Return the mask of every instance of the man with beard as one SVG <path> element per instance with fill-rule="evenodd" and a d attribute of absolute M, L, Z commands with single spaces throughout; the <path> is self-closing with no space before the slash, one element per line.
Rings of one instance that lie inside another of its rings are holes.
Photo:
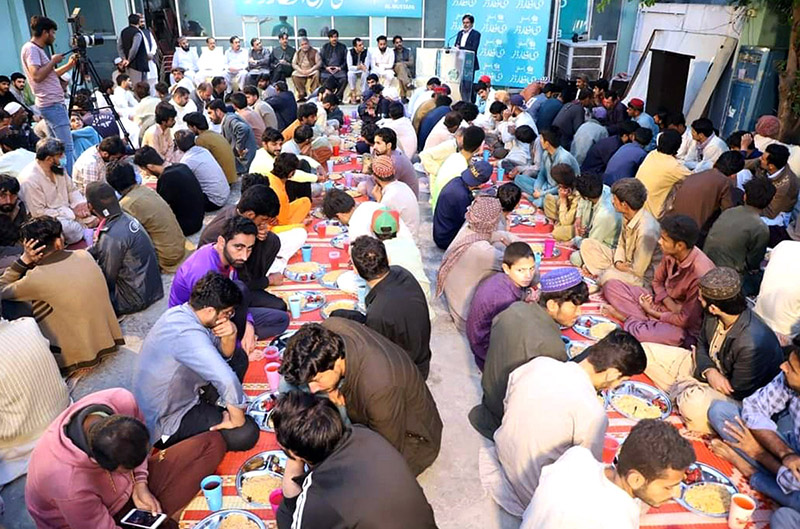
<path fill-rule="evenodd" d="M 105 181 L 106 173 L 106 164 L 111 161 L 123 158 L 125 154 L 125 144 L 119 136 L 115 135 L 104 139 L 97 145 L 85 150 L 75 162 L 73 168 L 72 178 L 76 186 L 84 194 L 86 187 L 91 183 L 101 181 Z"/>
<path fill-rule="evenodd" d="M 221 125 L 223 137 L 232 145 L 235 156 L 237 174 L 245 173 L 252 162 L 258 148 L 253 130 L 242 117 L 233 112 L 228 112 L 225 104 L 220 100 L 214 100 L 207 106 L 207 115 L 210 122 L 216 125 Z"/>
<path fill-rule="evenodd" d="M 256 336 L 267 337 L 280 334 L 288 328 L 289 320 L 287 312 L 273 309 L 249 307 L 249 291 L 245 285 L 238 281 L 239 270 L 243 269 L 253 250 L 258 232 L 258 228 L 252 220 L 242 216 L 236 216 L 228 221 L 215 243 L 202 246 L 183 263 L 177 271 L 171 287 L 168 304 L 172 307 L 189 301 L 193 286 L 210 271 L 217 272 L 235 281 L 243 293 L 243 298 L 236 308 L 236 312 L 232 319 L 237 328 L 237 335 L 245 352 L 250 354 L 255 346 Z"/>
<path fill-rule="evenodd" d="M 258 149 L 249 170 L 250 173 L 257 173 L 265 176 L 273 170 L 275 159 L 280 153 L 284 142 L 284 137 L 277 129 L 271 128 L 267 128 L 261 136 L 261 140 L 262 148 Z M 299 183 L 314 183 L 319 180 L 321 171 L 311 171 L 311 165 L 312 159 L 301 155 L 297 157 L 300 159 L 300 165 L 288 182 Z M 305 167 L 304 161 L 309 163 L 309 167 Z M 287 183 L 289 188 L 293 186 Z M 314 165 L 319 166 L 315 161 Z"/>
<path fill-rule="evenodd" d="M 589 449 L 579 446 L 570 448 L 554 463 L 543 470 L 538 488 L 530 504 L 523 515 L 521 529 L 585 529 L 589 527 L 599 529 L 638 529 L 641 503 L 657 507 L 681 495 L 681 484 L 687 468 L 697 460 L 691 442 L 682 437 L 676 428 L 666 421 L 646 419 L 639 422 L 632 430 L 622 446 L 616 466 L 606 466 L 597 460 Z M 575 498 L 582 498 L 577 509 Z"/>
<path fill-rule="evenodd" d="M 182 36 L 178 38 L 178 48 L 175 49 L 172 62 L 172 69 L 181 68 L 191 77 L 195 76 L 198 70 L 198 56 L 196 50 L 190 47 L 187 37 Z"/>
<path fill-rule="evenodd" d="M 207 272 L 197 280 L 185 302 L 171 307 L 156 321 L 144 340 L 133 375 L 133 391 L 147 424 L 151 442 L 159 448 L 168 448 L 183 440 L 210 431 L 219 430 L 229 451 L 239 451 L 251 449 L 258 440 L 259 430 L 253 419 L 244 415 L 247 403 L 241 383 L 249 363 L 246 354 L 236 345 L 237 330 L 233 320 L 236 309 L 243 303 L 242 293 L 233 281 L 216 272 Z"/>
<path fill-rule="evenodd" d="M 29 219 L 28 211 L 23 201 L 19 199 L 20 187 L 19 181 L 15 177 L 5 174 L 0 173 L 0 214 L 9 218 L 12 222 L 14 226 L 18 229 Z"/>
<path fill-rule="evenodd" d="M 90 214 L 86 200 L 66 173 L 62 161 L 65 151 L 65 146 L 61 141 L 53 138 L 46 138 L 39 141 L 36 151 L 36 160 L 20 172 L 21 195 L 33 217 L 50 216 L 56 218 L 62 225 L 66 244 L 72 244 L 84 238 L 86 227 L 94 227 L 98 221 Z"/>

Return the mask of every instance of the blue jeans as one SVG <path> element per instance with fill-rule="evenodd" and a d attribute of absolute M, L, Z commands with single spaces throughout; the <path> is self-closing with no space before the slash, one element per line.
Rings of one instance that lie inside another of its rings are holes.
<path fill-rule="evenodd" d="M 800 511 L 800 491 L 785 494 L 777 483 L 775 475 L 760 464 L 739 450 L 735 451 L 756 468 L 756 472 L 750 477 L 750 485 L 756 490 L 766 495 L 781 505 Z M 725 434 L 724 429 L 725 422 L 736 424 L 736 417 L 740 417 L 740 408 L 736 404 L 725 401 L 716 401 L 709 407 L 708 416 L 709 422 L 714 430 L 726 441 L 732 441 L 731 437 Z M 782 428 L 785 424 L 778 424 L 778 433 L 785 443 L 796 452 L 800 452 L 800 443 L 792 432 L 791 426 Z"/>
<path fill-rule="evenodd" d="M 800 525 L 800 512 L 784 507 L 774 512 L 770 519 L 770 525 L 771 529 L 797 529 Z"/>
<path fill-rule="evenodd" d="M 40 112 L 50 131 L 51 135 L 63 142 L 65 149 L 66 163 L 65 167 L 68 175 L 72 176 L 72 170 L 74 159 L 74 148 L 72 138 L 69 118 L 66 107 L 62 104 L 58 104 L 40 108 Z"/>
<path fill-rule="evenodd" d="M 545 194 L 554 194 L 554 192 L 546 193 L 542 193 L 539 198 L 533 198 L 534 191 L 541 191 L 547 187 L 549 187 L 546 176 L 539 177 L 538 174 L 536 177 L 523 174 L 518 174 L 514 179 L 514 183 L 525 193 L 530 196 L 531 203 L 537 207 L 541 208 L 543 207 Z"/>

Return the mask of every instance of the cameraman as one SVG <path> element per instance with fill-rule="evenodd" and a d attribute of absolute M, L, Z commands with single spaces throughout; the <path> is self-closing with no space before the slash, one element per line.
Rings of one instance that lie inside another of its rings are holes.
<path fill-rule="evenodd" d="M 64 88 L 59 77 L 70 70 L 77 62 L 77 54 L 71 55 L 65 65 L 56 67 L 64 58 L 64 54 L 54 54 L 51 59 L 45 51 L 45 47 L 54 44 L 57 26 L 53 20 L 42 16 L 32 16 L 30 24 L 33 38 L 21 48 L 21 60 L 24 72 L 35 96 L 36 104 L 52 135 L 64 143 L 66 160 L 65 166 L 67 173 L 71 175 L 74 158 L 74 151 L 68 114 L 64 102 Z"/>

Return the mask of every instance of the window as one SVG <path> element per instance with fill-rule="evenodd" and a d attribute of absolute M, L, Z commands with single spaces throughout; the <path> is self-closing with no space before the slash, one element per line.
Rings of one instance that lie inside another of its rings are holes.
<path fill-rule="evenodd" d="M 443 2 L 439 0 L 427 0 L 424 5 L 424 36 L 426 39 L 431 38 L 436 38 L 443 39 L 445 36 L 446 16 L 447 2 Z"/>
<path fill-rule="evenodd" d="M 214 16 L 214 36 L 219 40 L 223 40 L 227 41 L 228 38 L 235 35 L 241 37 L 243 32 L 242 17 L 236 14 L 231 4 L 230 0 L 211 0 L 212 8 Z M 205 1 L 197 0 L 190 0 L 193 5 L 206 3 Z"/>
<path fill-rule="evenodd" d="M 263 40 L 266 37 L 276 37 L 280 34 L 285 32 L 290 36 L 290 44 L 294 45 L 293 39 L 291 39 L 294 35 L 294 17 L 282 17 L 286 19 L 285 21 L 280 20 L 280 17 L 274 16 L 272 17 L 265 17 L 259 24 L 260 34 Z"/>
<path fill-rule="evenodd" d="M 421 19 L 417 18 L 411 18 L 391 17 L 387 19 L 387 36 L 390 40 L 395 35 L 399 35 L 406 39 L 421 38 Z"/>
<path fill-rule="evenodd" d="M 80 15 L 82 19 L 82 31 L 88 34 L 92 33 L 115 34 L 113 19 L 110 4 L 108 0 L 68 0 L 67 4 L 69 15 L 76 7 L 81 8 Z M 124 21 L 124 25 L 127 26 L 127 21 Z"/>
<path fill-rule="evenodd" d="M 327 33 L 332 27 L 331 17 L 296 17 L 298 32 L 302 29 L 306 30 L 308 39 L 313 39 L 322 37 L 327 39 Z"/>
<path fill-rule="evenodd" d="M 117 42 L 116 39 L 106 39 L 102 45 L 92 47 L 87 49 L 87 54 L 98 71 L 101 78 L 111 79 L 111 74 L 115 69 L 113 61 L 118 55 L 116 46 Z"/>
<path fill-rule="evenodd" d="M 209 5 L 207 1 L 189 0 L 179 0 L 179 10 L 181 17 L 182 34 L 189 37 L 206 37 L 212 35 L 212 26 Z"/>
<path fill-rule="evenodd" d="M 610 2 L 602 12 L 597 11 L 593 6 L 594 11 L 592 14 L 592 26 L 590 30 L 590 35 L 591 39 L 597 39 L 602 35 L 602 40 L 609 41 L 616 41 L 618 36 L 619 26 L 622 6 L 622 2 Z M 595 6 L 599 1 L 595 0 Z"/>
<path fill-rule="evenodd" d="M 353 37 L 368 38 L 370 26 L 369 17 L 334 17 L 334 28 L 338 30 L 341 38 L 345 38 L 347 40 L 348 47 Z M 346 38 L 350 36 L 350 40 Z"/>
<path fill-rule="evenodd" d="M 580 34 L 587 31 L 588 21 L 588 7 L 589 2 L 586 0 L 562 0 L 561 4 L 559 24 L 559 39 L 570 39 L 574 33 Z"/>

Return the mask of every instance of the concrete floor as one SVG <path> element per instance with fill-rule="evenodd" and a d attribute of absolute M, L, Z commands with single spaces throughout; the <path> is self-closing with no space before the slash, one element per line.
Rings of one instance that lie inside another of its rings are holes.
<path fill-rule="evenodd" d="M 489 443 L 473 430 L 467 419 L 467 413 L 481 398 L 479 373 L 473 361 L 465 337 L 457 332 L 449 317 L 444 303 L 438 299 L 434 305 L 437 315 L 433 328 L 431 347 L 433 354 L 428 384 L 438 405 L 444 425 L 441 451 L 435 463 L 418 478 L 434 510 L 440 529 L 516 529 L 520 522 L 500 509 L 485 493 L 480 484 L 477 461 L 479 447 Z M 143 312 L 126 317 L 121 324 L 128 349 L 108 358 L 99 366 L 76 384 L 72 392 L 73 399 L 78 399 L 92 392 L 112 387 L 131 388 L 131 373 L 135 356 L 149 328 L 166 309 L 166 297 Z M 0 517 L 0 528 L 15 529 L 35 529 L 34 525 L 24 506 L 24 476 L 0 491 L 5 503 L 5 515 Z M 430 205 L 421 203 L 421 247 L 427 275 L 435 280 L 442 252 L 433 244 Z M 164 275 L 165 293 L 169 291 L 172 278 Z M 238 185 L 228 203 L 238 201 Z M 196 243 L 198 234 L 190 238 Z"/>

